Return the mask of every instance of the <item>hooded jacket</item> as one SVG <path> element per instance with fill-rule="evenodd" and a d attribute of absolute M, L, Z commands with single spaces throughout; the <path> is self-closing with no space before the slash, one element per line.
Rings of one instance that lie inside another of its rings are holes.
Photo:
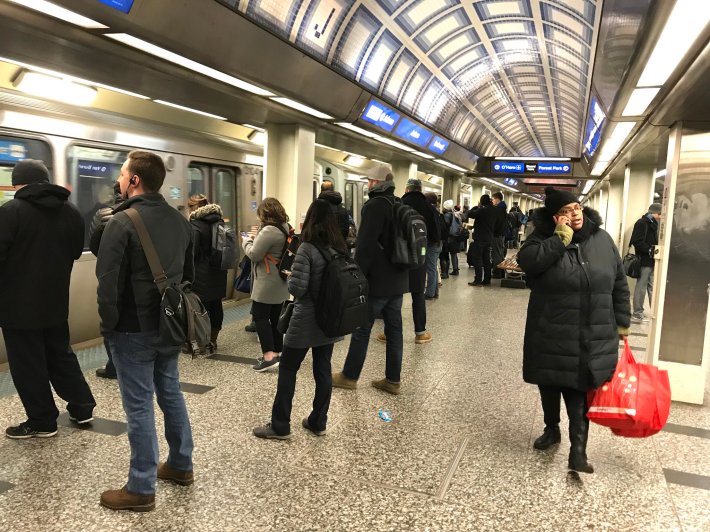
<path fill-rule="evenodd" d="M 370 297 L 388 298 L 408 293 L 409 277 L 408 271 L 398 268 L 391 263 L 390 258 L 394 242 L 393 209 L 392 204 L 395 200 L 394 191 L 395 185 L 393 181 L 382 181 L 369 190 L 369 199 L 363 206 L 361 214 L 361 220 L 355 253 L 355 259 L 368 280 Z"/>
<path fill-rule="evenodd" d="M 339 228 L 344 239 L 347 239 L 350 225 L 348 212 L 342 204 L 342 197 L 340 193 L 336 191 L 328 190 L 320 193 L 317 199 L 322 199 L 330 203 L 331 210 L 335 216 L 338 227 Z"/>
<path fill-rule="evenodd" d="M 650 253 L 652 247 L 658 245 L 658 234 L 659 224 L 651 215 L 646 214 L 635 222 L 630 240 L 630 246 L 633 246 L 635 254 L 640 257 L 641 267 L 654 267 L 654 260 Z"/>
<path fill-rule="evenodd" d="M 612 377 L 618 357 L 618 327 L 628 328 L 630 322 L 629 289 L 619 253 L 609 234 L 600 228 L 602 222 L 598 212 L 588 208 L 584 208 L 584 224 L 567 247 L 555 233 L 555 225 L 552 216 L 545 207 L 533 211 L 535 230 L 526 240 L 517 256 L 518 263 L 526 274 L 531 293 L 528 306 L 524 345 L 523 376 L 526 382 L 543 386 L 574 389 L 584 391 L 598 387 Z"/>
<path fill-rule="evenodd" d="M 16 192 L 14 198 L 0 207 L 0 275 L 3 280 L 3 287 L 0 296 L 0 326 L 15 329 L 41 329 L 60 325 L 68 319 L 70 277 L 74 262 L 82 254 L 84 239 L 84 224 L 81 214 L 68 200 L 71 192 L 60 186 L 48 183 L 26 185 Z"/>
<path fill-rule="evenodd" d="M 203 302 L 218 301 L 224 298 L 226 294 L 227 271 L 211 266 L 210 261 L 212 250 L 212 226 L 216 223 L 223 221 L 223 213 L 221 207 L 216 204 L 208 204 L 190 213 L 190 222 L 192 226 L 194 259 L 195 277 L 192 286 Z"/>

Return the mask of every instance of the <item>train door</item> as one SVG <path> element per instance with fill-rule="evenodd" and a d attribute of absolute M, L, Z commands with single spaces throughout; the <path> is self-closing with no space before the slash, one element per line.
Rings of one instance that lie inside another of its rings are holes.
<path fill-rule="evenodd" d="M 202 194 L 208 197 L 209 201 L 220 205 L 225 223 L 229 225 L 237 232 L 239 225 L 238 214 L 237 181 L 240 169 L 198 162 L 191 162 L 188 168 L 187 182 L 188 196 Z"/>

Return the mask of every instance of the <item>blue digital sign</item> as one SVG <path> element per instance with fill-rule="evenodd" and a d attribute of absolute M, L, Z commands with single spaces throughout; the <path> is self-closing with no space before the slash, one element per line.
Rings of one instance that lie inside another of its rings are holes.
<path fill-rule="evenodd" d="M 393 110 L 381 104 L 374 100 L 372 100 L 365 109 L 362 114 L 361 118 L 390 133 L 401 116 Z"/>
<path fill-rule="evenodd" d="M 512 162 L 494 161 L 492 167 L 494 172 L 509 173 L 521 173 L 525 172 L 525 167 L 524 163 L 520 162 Z"/>
<path fill-rule="evenodd" d="M 429 150 L 442 156 L 449 146 L 449 142 L 435 135 L 428 147 Z"/>
<path fill-rule="evenodd" d="M 569 174 L 573 165 L 570 162 L 558 163 L 544 163 L 540 162 L 537 166 L 537 173 L 542 174 Z"/>
<path fill-rule="evenodd" d="M 27 147 L 20 141 L 0 140 L 0 161 L 5 162 L 17 162 L 26 158 L 27 158 Z"/>
<path fill-rule="evenodd" d="M 80 176 L 85 177 L 105 178 L 107 179 L 116 180 L 120 174 L 121 164 L 117 163 L 94 161 L 79 160 L 77 166 Z"/>
<path fill-rule="evenodd" d="M 99 2 L 103 3 L 115 9 L 124 13 L 128 14 L 135 0 L 99 0 Z"/>
<path fill-rule="evenodd" d="M 433 135 L 433 134 L 424 128 L 417 125 L 405 118 L 402 118 L 394 134 L 405 140 L 422 147 L 426 147 Z"/>
<path fill-rule="evenodd" d="M 601 107 L 596 97 L 591 96 L 589 114 L 585 134 L 584 151 L 591 158 L 597 150 L 601 136 L 602 128 L 605 122 L 606 116 Z"/>

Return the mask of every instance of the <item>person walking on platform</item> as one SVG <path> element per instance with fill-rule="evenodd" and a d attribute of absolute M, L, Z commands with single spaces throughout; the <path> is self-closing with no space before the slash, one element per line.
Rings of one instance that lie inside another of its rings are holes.
<path fill-rule="evenodd" d="M 309 207 L 301 235 L 301 244 L 298 249 L 288 281 L 289 292 L 295 297 L 294 309 L 284 340 L 284 347 L 280 362 L 277 390 L 272 410 L 271 423 L 253 429 L 253 434 L 259 438 L 286 439 L 291 437 L 290 421 L 297 374 L 307 353 L 310 348 L 313 356 L 313 374 L 315 381 L 315 393 L 312 413 L 301 421 L 305 429 L 318 436 L 325 435 L 332 388 L 331 358 L 335 342 L 341 341 L 342 337 L 331 338 L 325 335 L 317 322 L 315 305 L 318 300 L 327 263 L 324 255 L 336 253 L 349 257 L 349 251 L 328 202 L 319 198 Z"/>
<path fill-rule="evenodd" d="M 217 352 L 217 339 L 223 323 L 224 314 L 222 304 L 222 300 L 226 295 L 227 271 L 215 266 L 212 260 L 212 236 L 214 224 L 224 223 L 222 208 L 215 203 L 209 203 L 206 197 L 201 194 L 191 196 L 188 201 L 189 215 L 193 233 L 193 244 L 195 277 L 192 288 L 199 296 L 209 314 L 211 327 L 210 344 L 205 352 L 196 353 L 196 356 L 209 356 Z"/>
<path fill-rule="evenodd" d="M 408 292 L 409 278 L 408 271 L 399 268 L 391 262 L 390 257 L 394 242 L 394 224 L 393 205 L 396 200 L 394 193 L 395 186 L 392 174 L 387 174 L 385 181 L 369 180 L 369 199 L 362 207 L 362 220 L 356 246 L 355 259 L 366 277 L 369 285 L 369 320 L 368 324 L 355 330 L 352 335 L 348 352 L 342 371 L 333 375 L 333 387 L 355 389 L 366 357 L 372 327 L 376 316 L 382 315 L 384 322 L 384 331 L 386 338 L 386 367 L 384 379 L 373 381 L 372 386 L 395 395 L 400 393 L 400 377 L 402 361 L 403 343 L 401 307 L 404 293 Z"/>
<path fill-rule="evenodd" d="M 594 472 L 586 454 L 589 425 L 587 414 L 587 392 L 610 380 L 615 370 L 618 358 L 618 340 L 627 336 L 630 323 L 629 289 L 619 253 L 610 235 L 601 228 L 602 221 L 597 211 L 581 207 L 573 193 L 548 187 L 546 191 L 545 206 L 534 211 L 535 230 L 521 247 L 517 259 L 527 278 L 531 291 L 528 307 L 524 343 L 523 379 L 539 387 L 545 423 L 544 433 L 534 441 L 534 449 L 545 450 L 560 442 L 560 401 L 563 396 L 569 419 L 570 452 L 568 466 L 571 470 L 588 473 Z"/>
<path fill-rule="evenodd" d="M 165 178 L 165 168 L 162 159 L 154 153 L 134 150 L 130 152 L 121 169 L 119 180 L 121 193 L 125 201 L 115 209 L 103 232 L 96 265 L 98 304 L 102 332 L 110 344 L 127 422 L 131 454 L 128 481 L 123 488 L 102 492 L 100 501 L 103 506 L 113 510 L 151 511 L 155 506 L 156 477 L 184 485 L 193 483 L 193 442 L 190 421 L 179 381 L 178 362 L 180 346 L 168 345 L 159 333 L 161 294 L 155 282 L 136 227 L 126 211 L 135 208 L 143 222 L 170 284 L 193 280 L 193 262 L 192 231 L 189 222 L 175 209 L 170 206 L 159 192 Z M 166 462 L 160 464 L 153 404 L 154 394 L 163 413 L 169 452 Z"/>
<path fill-rule="evenodd" d="M 246 254 L 252 262 L 252 315 L 257 328 L 257 333 L 263 355 L 253 367 L 256 372 L 263 372 L 270 368 L 278 368 L 280 355 L 283 349 L 283 335 L 278 332 L 277 326 L 283 302 L 289 298 L 287 283 L 281 276 L 278 267 L 290 229 L 286 212 L 281 203 L 275 198 L 264 198 L 257 210 L 257 216 L 261 224 L 256 233 L 243 236 L 242 245 Z"/>
<path fill-rule="evenodd" d="M 644 303 L 647 294 L 650 306 L 652 302 L 653 290 L 653 275 L 655 262 L 652 253 L 654 248 L 658 243 L 658 230 L 662 207 L 661 203 L 654 203 L 649 206 L 648 212 L 635 223 L 629 244 L 634 246 L 635 254 L 640 257 L 640 275 L 636 282 L 633 299 L 633 308 L 632 321 L 639 323 L 648 320 L 644 315 Z"/>
<path fill-rule="evenodd" d="M 471 286 L 489 286 L 491 283 L 491 247 L 494 241 L 494 234 L 500 222 L 500 217 L 498 209 L 492 205 L 490 197 L 486 194 L 481 196 L 478 207 L 472 208 L 468 213 L 468 218 L 474 220 L 473 233 L 472 237 L 473 241 L 471 249 L 471 261 L 474 267 L 474 280 L 468 283 Z"/>
<path fill-rule="evenodd" d="M 79 425 L 91 422 L 96 402 L 82 373 L 76 356 L 71 347 L 68 323 L 70 278 L 74 263 L 82 254 L 85 232 L 82 216 L 68 200 L 70 193 L 66 188 L 50 183 L 48 170 L 42 161 L 27 159 L 16 164 L 11 173 L 12 185 L 16 190 L 15 197 L 0 207 L 0 277 L 5 281 L 0 297 L 0 326 L 4 337 L 10 373 L 27 416 L 26 421 L 6 429 L 6 436 L 13 439 L 46 438 L 56 435 L 58 412 L 52 392 L 52 387 L 67 404 L 70 419 Z"/>
<path fill-rule="evenodd" d="M 497 269 L 497 265 L 505 259 L 506 255 L 505 238 L 507 227 L 507 207 L 502 192 L 495 192 L 492 196 L 492 203 L 498 215 L 498 219 L 494 229 L 494 236 L 491 247 L 492 278 L 503 278 L 502 270 Z"/>

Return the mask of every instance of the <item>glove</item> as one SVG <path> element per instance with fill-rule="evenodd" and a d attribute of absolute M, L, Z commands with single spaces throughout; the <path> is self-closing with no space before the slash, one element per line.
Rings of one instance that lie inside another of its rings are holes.
<path fill-rule="evenodd" d="M 113 216 L 113 209 L 109 207 L 105 207 L 97 210 L 94 216 L 94 220 L 99 224 L 104 224 L 108 222 Z"/>
<path fill-rule="evenodd" d="M 564 246 L 568 246 L 571 243 L 574 233 L 573 229 L 569 226 L 565 224 L 558 224 L 555 229 L 554 234 L 558 236 L 562 242 Z"/>
<path fill-rule="evenodd" d="M 625 328 L 620 326 L 616 329 L 618 329 L 618 333 L 619 339 L 624 339 L 628 336 L 629 332 L 629 328 Z"/>

